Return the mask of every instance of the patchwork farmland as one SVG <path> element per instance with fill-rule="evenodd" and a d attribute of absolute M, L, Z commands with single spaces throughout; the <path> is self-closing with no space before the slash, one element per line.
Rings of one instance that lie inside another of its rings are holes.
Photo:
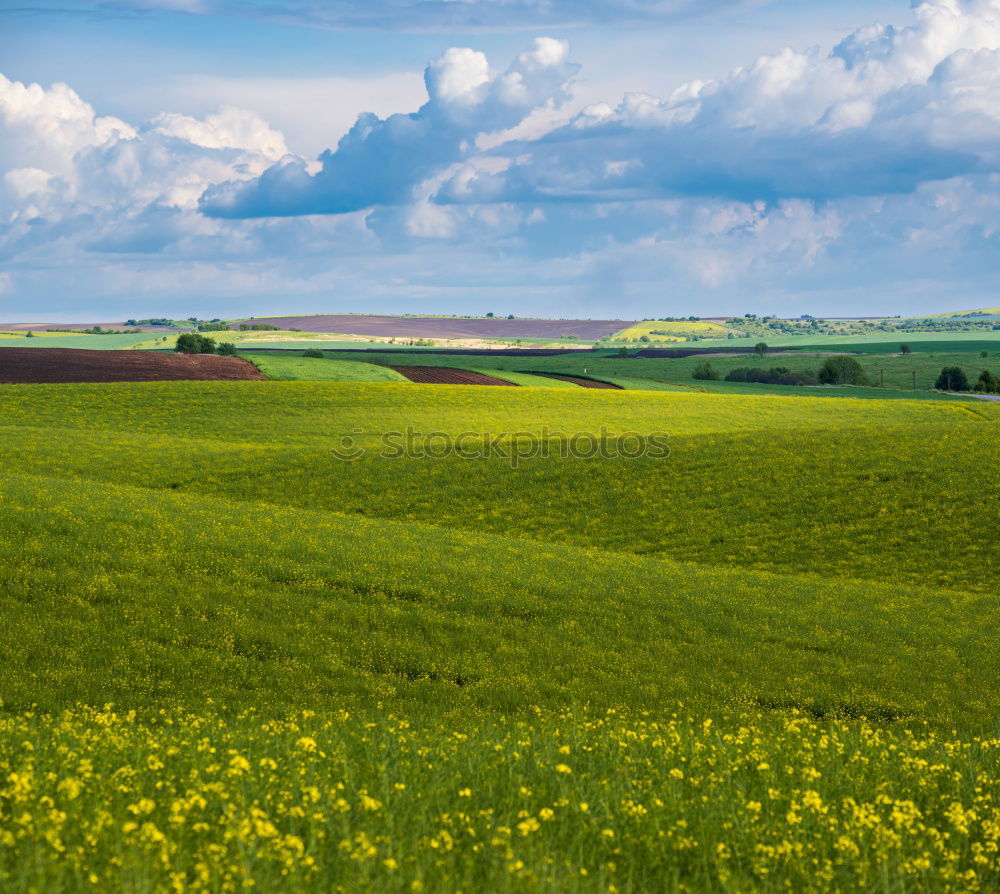
<path fill-rule="evenodd" d="M 464 891 L 501 890 L 988 890 L 1000 884 L 998 573 L 1000 405 L 930 387 L 943 363 L 973 372 L 994 362 L 1000 342 L 936 342 L 932 351 L 852 351 L 862 371 L 893 370 L 868 386 L 789 386 L 693 379 L 697 365 L 814 368 L 830 353 L 817 346 L 772 357 L 724 352 L 644 356 L 641 351 L 497 352 L 240 350 L 238 357 L 137 349 L 101 351 L 0 347 L 0 390 L 0 556 L 5 582 L 0 595 L 0 888 L 15 890 L 295 889 Z"/>

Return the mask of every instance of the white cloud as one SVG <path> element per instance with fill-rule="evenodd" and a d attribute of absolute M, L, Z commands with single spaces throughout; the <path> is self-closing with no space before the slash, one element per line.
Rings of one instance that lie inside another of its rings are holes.
<path fill-rule="evenodd" d="M 57 174 L 70 171 L 73 155 L 81 149 L 121 138 L 129 138 L 135 135 L 134 129 L 124 122 L 112 117 L 98 117 L 91 106 L 85 102 L 67 85 L 58 83 L 47 90 L 36 84 L 27 85 L 7 78 L 0 74 L 0 168 L 36 167 Z"/>
<path fill-rule="evenodd" d="M 290 150 L 305 157 L 314 158 L 345 134 L 361 113 L 368 112 L 384 117 L 402 109 L 417 109 L 426 99 L 426 89 L 420 72 L 400 71 L 371 76 L 285 77 L 260 77 L 184 76 L 171 80 L 161 87 L 159 93 L 165 103 L 203 117 L 220 108 L 229 106 L 252 111 L 283 134 Z M 124 90 L 132 105 L 140 102 L 134 91 Z"/>
<path fill-rule="evenodd" d="M 99 117 L 71 88 L 0 82 L 0 258 L 9 272 L 2 306 L 33 306 L 44 295 L 119 301 L 132 315 L 158 312 L 150 302 L 200 300 L 187 312 L 266 311 L 295 298 L 296 310 L 328 310 L 331 295 L 355 309 L 466 311 L 469 294 L 503 299 L 511 312 L 646 315 L 675 312 L 833 311 L 844 295 L 861 311 L 907 312 L 918 295 L 925 311 L 943 303 L 987 304 L 1000 281 L 1000 0 L 936 0 L 919 7 L 909 28 L 872 27 L 856 31 L 832 52 L 782 50 L 762 57 L 718 80 L 690 82 L 660 97 L 632 92 L 617 103 L 597 103 L 565 122 L 574 70 L 564 42 L 539 38 L 507 68 L 495 68 L 477 49 L 453 48 L 427 67 L 423 103 L 415 112 L 364 114 L 318 165 L 288 151 L 284 135 L 259 113 L 233 108 L 164 113 L 143 124 Z"/>
<path fill-rule="evenodd" d="M 425 74 L 428 100 L 416 113 L 392 115 L 385 119 L 364 113 L 334 150 L 321 155 L 322 170 L 310 176 L 303 161 L 279 163 L 252 182 L 237 181 L 207 190 L 201 206 L 208 215 L 238 218 L 350 212 L 372 206 L 401 204 L 414 200 L 414 189 L 427 178 L 475 153 L 476 136 L 484 131 L 515 127 L 539 108 L 560 103 L 568 97 L 568 84 L 578 67 L 567 61 L 568 45 L 564 42 L 540 37 L 503 72 L 492 72 L 485 54 L 466 48 L 452 48 L 428 65 Z"/>

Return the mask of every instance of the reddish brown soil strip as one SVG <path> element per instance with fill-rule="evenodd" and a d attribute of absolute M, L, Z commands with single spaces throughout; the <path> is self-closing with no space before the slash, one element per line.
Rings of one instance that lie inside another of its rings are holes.
<path fill-rule="evenodd" d="M 475 385 L 508 386 L 517 387 L 515 383 L 479 373 L 466 370 L 441 367 L 415 366 L 391 366 L 391 368 L 413 382 L 425 384 L 454 384 Z"/>
<path fill-rule="evenodd" d="M 209 355 L 194 355 L 137 351 L 94 350 L 64 348 L 14 348 L 0 347 L 0 384 L 41 383 L 133 382 L 175 380 L 264 380 L 264 376 L 250 363 L 240 358 Z"/>
<path fill-rule="evenodd" d="M 624 390 L 619 386 L 611 383 L 588 378 L 562 374 L 556 374 L 547 372 L 543 373 L 536 372 L 531 374 L 539 376 L 541 378 L 548 378 L 560 380 L 573 383 L 584 388 L 618 390 Z"/>
<path fill-rule="evenodd" d="M 557 338 L 564 335 L 572 335 L 585 340 L 597 340 L 635 324 L 629 321 L 607 320 L 580 320 L 465 318 L 407 317 L 359 314 L 355 315 L 325 315 L 290 317 L 263 317 L 248 321 L 307 331 L 361 335 L 444 338 Z"/>

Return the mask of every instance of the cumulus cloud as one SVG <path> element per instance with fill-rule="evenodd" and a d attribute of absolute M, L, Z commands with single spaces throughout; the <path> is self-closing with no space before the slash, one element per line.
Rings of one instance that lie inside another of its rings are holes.
<path fill-rule="evenodd" d="M 47 90 L 37 84 L 27 85 L 7 78 L 0 74 L 0 168 L 8 170 L 24 167 L 40 168 L 54 174 L 65 174 L 70 168 L 73 155 L 86 147 L 99 145 L 113 139 L 135 137 L 135 131 L 129 124 L 112 117 L 98 117 L 93 108 L 65 84 L 57 84 Z"/>
<path fill-rule="evenodd" d="M 256 177 L 288 152 L 282 136 L 254 114 L 228 107 L 201 119 L 179 114 L 163 114 L 138 127 L 98 114 L 69 85 L 28 85 L 0 77 L 0 257 L 9 263 L 52 263 L 56 257 L 68 257 L 78 264 L 80 253 L 158 254 L 175 245 L 213 242 L 219 228 L 196 210 L 199 198 L 211 184 Z"/>
<path fill-rule="evenodd" d="M 690 311 L 692 303 L 715 312 L 905 312 L 948 305 L 993 305 L 1000 272 L 1000 0 L 933 0 L 917 5 L 909 27 L 869 26 L 850 34 L 830 53 L 784 49 L 754 61 L 719 80 L 687 83 L 664 97 L 635 93 L 569 116 L 564 107 L 576 74 L 564 42 L 540 38 L 504 69 L 473 48 L 452 48 L 424 72 L 426 99 L 415 113 L 362 115 L 336 147 L 313 161 L 289 151 L 282 135 L 258 115 L 228 107 L 199 116 L 169 112 L 139 124 L 101 116 L 68 86 L 26 85 L 0 78 L 0 253 L 7 276 L 1 307 L 53 294 L 138 296 L 215 296 L 185 312 L 265 312 L 293 293 L 299 310 L 329 310 L 332 293 L 345 308 L 467 312 L 470 293 L 517 313 L 649 315 Z M 127 315 L 159 312 L 155 306 L 130 304 Z"/>
<path fill-rule="evenodd" d="M 320 155 L 321 170 L 311 175 L 303 159 L 288 159 L 270 168 L 255 181 L 223 184 L 206 191 L 201 208 L 210 216 L 238 218 L 350 212 L 377 205 L 401 204 L 415 199 L 414 190 L 427 177 L 475 153 L 475 136 L 482 131 L 514 127 L 539 107 L 560 103 L 567 97 L 567 86 L 577 67 L 568 61 L 568 44 L 549 38 L 539 38 L 503 72 L 493 72 L 485 55 L 469 48 L 451 48 L 425 68 L 427 102 L 412 114 L 395 114 L 383 119 L 371 113 L 362 114 L 335 149 Z"/>
<path fill-rule="evenodd" d="M 469 49 L 451 48 L 424 72 L 429 99 L 416 114 L 360 117 L 335 150 L 321 155 L 322 170 L 311 176 L 303 159 L 285 159 L 257 179 L 212 187 L 201 201 L 207 215 L 230 218 L 348 212 L 370 207 L 428 200 L 443 204 L 468 203 L 643 200 L 656 197 L 715 196 L 743 201 L 801 198 L 817 200 L 912 191 L 922 183 L 997 170 L 1000 141 L 1000 0 L 929 0 L 915 7 L 915 23 L 908 27 L 868 26 L 848 36 L 831 52 L 779 50 L 716 81 L 685 83 L 665 99 L 632 92 L 617 105 L 595 104 L 554 129 L 551 114 L 565 98 L 574 67 L 567 63 L 565 43 L 540 38 L 503 73 L 493 73 L 484 54 Z M 547 119 L 540 133 L 525 126 L 538 118 Z M 433 195 L 419 187 L 434 182 Z"/>
<path fill-rule="evenodd" d="M 686 84 L 665 99 L 630 93 L 615 107 L 605 104 L 588 107 L 571 122 L 538 140 L 493 150 L 518 160 L 499 174 L 489 173 L 442 184 L 440 201 L 592 201 L 659 196 L 722 196 L 744 200 L 796 197 L 819 199 L 911 191 L 923 182 L 997 170 L 1000 141 L 1000 0 L 931 0 L 916 7 L 916 23 L 907 28 L 867 27 L 849 36 L 828 55 L 784 49 L 716 81 Z"/>

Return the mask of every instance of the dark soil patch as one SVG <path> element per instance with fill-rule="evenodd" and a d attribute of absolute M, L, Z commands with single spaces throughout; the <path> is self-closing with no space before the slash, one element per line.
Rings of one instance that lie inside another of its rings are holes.
<path fill-rule="evenodd" d="M 607 382 L 579 376 L 560 374 L 545 372 L 532 372 L 531 374 L 544 378 L 555 379 L 573 383 L 581 387 L 597 389 L 622 390 L 620 386 Z"/>
<path fill-rule="evenodd" d="M 66 348 L 13 348 L 1 347 L 0 352 L 0 384 L 128 382 L 177 380 L 264 380 L 264 376 L 249 362 L 240 358 L 209 355 L 194 355 L 139 351 L 94 350 Z"/>
<path fill-rule="evenodd" d="M 413 382 L 425 384 L 452 384 L 475 385 L 506 386 L 518 387 L 514 383 L 472 371 L 442 367 L 416 366 L 391 366 L 391 368 Z"/>

